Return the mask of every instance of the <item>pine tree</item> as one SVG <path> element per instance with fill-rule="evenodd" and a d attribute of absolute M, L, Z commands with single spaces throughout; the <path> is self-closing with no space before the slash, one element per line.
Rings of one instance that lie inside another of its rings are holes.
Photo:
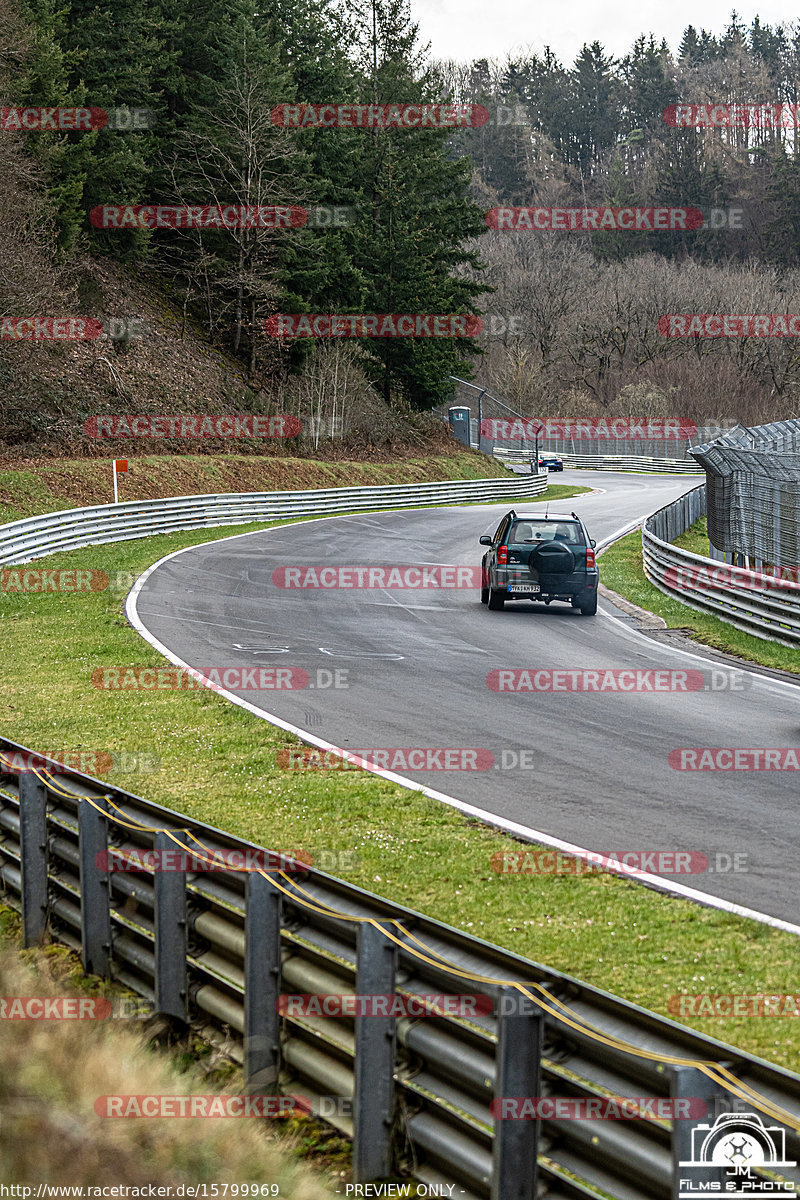
<path fill-rule="evenodd" d="M 679 47 L 678 54 L 678 60 L 687 65 L 692 67 L 697 65 L 701 58 L 701 51 L 700 40 L 694 25 L 690 25 L 685 28 Z"/>
<path fill-rule="evenodd" d="M 651 34 L 648 39 L 643 35 L 637 39 L 631 52 L 621 62 L 621 74 L 625 85 L 622 128 L 627 132 L 634 130 L 648 130 L 650 134 L 661 133 L 664 127 L 663 118 L 664 109 L 680 99 L 672 73 L 669 55 L 663 46 L 658 46 Z"/>
<path fill-rule="evenodd" d="M 800 263 L 800 163 L 789 155 L 784 148 L 780 148 L 770 162 L 770 178 L 767 187 L 767 197 L 772 213 L 764 228 L 764 241 L 768 260 L 782 266 L 796 268 Z"/>
<path fill-rule="evenodd" d="M 596 41 L 589 45 L 584 45 L 576 60 L 571 74 L 571 99 L 569 120 L 570 146 L 567 159 L 577 166 L 584 177 L 590 176 L 599 154 L 614 143 L 617 135 L 620 94 L 613 58 L 606 56 L 600 43 Z"/>
<path fill-rule="evenodd" d="M 76 107 L 87 103 L 87 88 L 80 82 L 74 82 L 78 53 L 66 48 L 69 7 L 58 0 L 27 0 L 21 7 L 21 16 L 30 23 L 31 39 L 24 70 L 17 80 L 12 100 L 23 107 L 53 106 Z M 98 132 L 68 133 L 35 132 L 27 138 L 29 150 L 45 168 L 48 180 L 48 195 L 55 217 L 59 245 L 66 255 L 74 252 L 84 222 L 84 192 L 94 150 L 99 136 Z"/>
<path fill-rule="evenodd" d="M 361 159 L 364 216 L 355 229 L 355 263 L 364 281 L 364 289 L 351 310 L 384 313 L 466 313 L 474 311 L 474 299 L 483 289 L 458 271 L 467 266 L 477 266 L 477 255 L 465 243 L 485 231 L 484 212 L 466 198 L 471 176 L 469 160 L 452 160 L 447 153 L 448 129 L 362 130 Z M 410 19 L 407 0 L 374 0 L 371 9 L 358 8 L 362 95 L 379 104 L 434 103 L 439 99 L 417 43 L 418 28 Z M 388 402 L 394 389 L 416 408 L 429 408 L 445 400 L 453 391 L 447 375 L 463 372 L 465 356 L 478 350 L 472 339 L 399 338 L 364 340 L 365 349 L 375 365 L 373 376 Z"/>
<path fill-rule="evenodd" d="M 60 42 L 72 58 L 71 85 L 83 88 L 88 105 L 109 111 L 141 108 L 157 114 L 161 103 L 161 84 L 170 67 L 170 56 L 165 44 L 165 29 L 160 8 L 150 0 L 71 0 L 70 15 Z M 156 141 L 152 130 L 113 129 L 109 126 L 81 144 L 92 153 L 84 159 L 85 173 L 83 204 L 87 211 L 99 205 L 142 202 L 154 198 L 149 194 Z M 138 259 L 145 255 L 150 238 L 147 231 L 92 232 L 93 244 L 124 256 Z"/>

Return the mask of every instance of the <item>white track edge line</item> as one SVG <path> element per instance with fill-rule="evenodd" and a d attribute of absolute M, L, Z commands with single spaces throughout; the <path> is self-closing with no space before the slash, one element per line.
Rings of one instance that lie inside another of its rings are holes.
<path fill-rule="evenodd" d="M 484 810 L 398 774 L 368 764 L 364 769 L 388 781 L 453 807 L 462 813 L 508 833 L 584 858 L 596 853 Z M 615 873 L 655 889 L 737 916 L 754 920 L 780 930 L 800 935 L 800 925 L 786 921 L 649 873 L 620 871 Z M 136 600 L 145 581 L 158 567 L 182 554 L 221 541 L 250 536 L 270 530 L 258 530 L 201 543 L 170 553 L 150 566 L 137 580 L 126 600 L 125 611 L 128 619 L 139 634 L 173 664 L 182 668 L 199 681 L 204 682 L 201 673 L 188 665 L 146 629 L 138 614 Z M 353 757 L 334 745 L 252 704 L 226 689 L 214 684 L 211 688 L 233 703 L 319 749 L 336 754 L 353 761 Z M 640 525 L 642 520 L 633 523 L 604 541 L 604 546 Z M 332 517 L 312 518 L 307 522 L 333 519 Z"/>

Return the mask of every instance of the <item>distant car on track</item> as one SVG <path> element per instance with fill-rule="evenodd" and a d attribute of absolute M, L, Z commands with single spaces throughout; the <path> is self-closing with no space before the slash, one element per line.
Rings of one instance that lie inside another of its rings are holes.
<path fill-rule="evenodd" d="M 557 454 L 549 452 L 541 452 L 538 461 L 540 470 L 543 468 L 549 471 L 564 471 L 563 460 Z"/>
<path fill-rule="evenodd" d="M 516 600 L 543 601 L 548 604 L 555 600 L 568 602 L 586 616 L 596 614 L 599 577 L 595 554 L 596 542 L 590 538 L 578 514 L 520 513 L 512 510 L 503 517 L 494 534 L 480 536 L 480 544 L 489 547 L 482 560 L 481 601 L 492 610 L 501 610 L 507 601 Z"/>

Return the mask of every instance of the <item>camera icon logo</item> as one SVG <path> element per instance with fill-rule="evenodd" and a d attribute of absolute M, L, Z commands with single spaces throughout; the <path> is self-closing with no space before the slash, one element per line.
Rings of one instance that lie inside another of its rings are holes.
<path fill-rule="evenodd" d="M 680 1167 L 698 1167 L 711 1164 L 725 1167 L 740 1175 L 755 1167 L 789 1167 L 797 1164 L 786 1160 L 785 1131 L 781 1126 L 766 1126 L 756 1113 L 726 1113 L 719 1116 L 713 1124 L 699 1123 L 692 1131 L 692 1158 L 680 1163 Z"/>

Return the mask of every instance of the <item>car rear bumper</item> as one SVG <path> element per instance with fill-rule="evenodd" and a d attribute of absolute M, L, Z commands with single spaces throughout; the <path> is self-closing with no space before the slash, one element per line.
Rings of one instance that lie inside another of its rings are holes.
<path fill-rule="evenodd" d="M 499 592 L 503 593 L 508 600 L 518 599 L 551 600 L 556 599 L 571 600 L 575 597 L 596 591 L 599 580 L 599 571 L 577 572 L 566 578 L 543 577 L 533 581 L 526 571 L 517 574 L 503 573 L 492 580 L 492 586 Z M 539 592 L 524 590 L 512 590 L 512 584 L 521 589 L 530 585 L 539 584 Z"/>

